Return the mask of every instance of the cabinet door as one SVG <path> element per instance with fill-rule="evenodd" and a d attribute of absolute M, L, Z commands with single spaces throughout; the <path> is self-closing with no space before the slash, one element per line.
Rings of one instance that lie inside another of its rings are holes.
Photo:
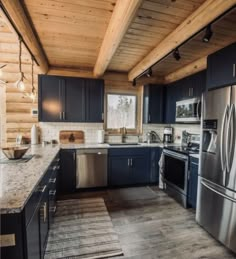
<path fill-rule="evenodd" d="M 65 110 L 63 115 L 63 119 L 66 121 L 71 122 L 81 122 L 85 121 L 85 94 L 84 79 L 78 78 L 66 78 L 65 85 Z"/>
<path fill-rule="evenodd" d="M 58 176 L 59 180 L 58 187 L 59 194 L 63 194 L 70 193 L 74 192 L 76 188 L 76 151 L 74 150 L 61 150 L 60 155 L 60 171 Z"/>
<path fill-rule="evenodd" d="M 218 87 L 229 85 L 236 83 L 236 66 L 235 68 L 236 62 L 236 43 L 233 44 L 222 49 L 213 54 L 208 56 L 207 61 L 207 87 L 208 89 Z"/>
<path fill-rule="evenodd" d="M 41 254 L 41 258 L 43 258 L 46 247 L 46 243 L 49 229 L 49 200 L 48 185 L 43 195 L 42 199 L 40 203 L 40 211 L 39 209 L 40 217 L 40 240 Z"/>
<path fill-rule="evenodd" d="M 104 102 L 104 81 L 102 80 L 97 80 L 89 79 L 85 81 L 86 97 L 86 121 L 89 122 L 103 122 Z"/>
<path fill-rule="evenodd" d="M 59 77 L 49 76 L 39 76 L 39 98 L 38 103 L 39 107 L 39 121 L 46 122 L 52 122 L 61 121 L 62 117 L 63 104 L 62 101 L 62 88 L 63 88 L 61 79 Z"/>
<path fill-rule="evenodd" d="M 168 85 L 165 90 L 166 99 L 165 106 L 165 123 L 175 123 L 176 106 L 176 102 L 179 98 L 179 95 L 177 91 L 179 91 L 181 90 L 177 88 L 177 83 L 173 83 L 169 85 Z"/>
<path fill-rule="evenodd" d="M 163 121 L 163 86 L 161 85 L 147 85 L 144 87 L 143 110 L 143 123 L 162 123 Z"/>
<path fill-rule="evenodd" d="M 33 217 L 32 217 L 30 222 L 27 227 L 26 232 L 26 238 L 27 246 L 26 244 L 27 250 L 27 259 L 39 259 L 41 258 L 40 253 L 40 230 L 39 219 L 40 217 L 39 212 L 39 208 L 37 208 L 34 213 Z"/>
<path fill-rule="evenodd" d="M 132 184 L 142 184 L 149 183 L 150 181 L 150 177 L 149 162 L 148 155 L 142 155 L 144 156 L 139 156 L 131 157 L 130 160 L 130 176 L 131 180 L 130 180 Z"/>
<path fill-rule="evenodd" d="M 188 197 L 188 201 L 191 206 L 196 209 L 197 196 L 198 180 L 198 163 L 194 161 L 191 161 L 190 164 L 190 169 L 189 184 Z"/>
<path fill-rule="evenodd" d="M 109 170 L 108 181 L 110 186 L 118 186 L 127 185 L 131 184 L 130 170 L 129 165 L 130 161 L 128 157 L 124 156 L 122 157 L 116 156 L 112 157 L 112 155 L 109 159 Z"/>

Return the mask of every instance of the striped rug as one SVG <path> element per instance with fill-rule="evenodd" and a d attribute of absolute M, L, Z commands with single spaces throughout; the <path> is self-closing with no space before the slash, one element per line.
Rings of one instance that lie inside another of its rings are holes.
<path fill-rule="evenodd" d="M 111 220 L 104 202 L 103 198 L 90 198 L 86 199 L 79 199 L 59 201 L 57 204 L 57 211 L 54 220 L 54 222 L 51 226 L 49 233 L 48 242 L 44 259 L 57 259 L 61 258 L 72 259 L 80 259 L 84 258 L 89 259 L 103 258 L 121 255 L 123 254 L 118 237 L 113 227 Z"/>

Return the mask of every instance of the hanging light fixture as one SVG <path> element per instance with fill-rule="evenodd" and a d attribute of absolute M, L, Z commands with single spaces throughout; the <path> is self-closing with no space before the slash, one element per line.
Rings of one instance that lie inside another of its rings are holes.
<path fill-rule="evenodd" d="M 147 77 L 151 77 L 152 75 L 152 68 L 149 68 L 146 74 Z"/>
<path fill-rule="evenodd" d="M 176 48 L 173 53 L 173 57 L 177 60 L 175 61 L 179 61 L 181 58 L 179 51 L 179 50 L 180 49 Z"/>
<path fill-rule="evenodd" d="M 23 72 L 22 71 L 21 57 L 22 53 L 22 40 L 20 36 L 19 39 L 19 70 L 20 76 L 19 80 L 16 83 L 16 87 L 22 91 L 24 91 L 25 87 L 24 81 L 25 77 Z"/>
<path fill-rule="evenodd" d="M 203 42 L 208 43 L 210 40 L 213 34 L 213 32 L 211 28 L 211 24 L 210 24 L 206 27 L 206 31 L 204 37 L 202 39 Z"/>
<path fill-rule="evenodd" d="M 36 89 L 34 85 L 34 59 L 32 55 L 31 57 L 31 61 L 32 59 L 31 66 L 31 70 L 32 86 L 31 93 L 26 93 L 26 96 L 32 99 L 33 102 L 35 102 L 37 93 L 36 94 Z"/>

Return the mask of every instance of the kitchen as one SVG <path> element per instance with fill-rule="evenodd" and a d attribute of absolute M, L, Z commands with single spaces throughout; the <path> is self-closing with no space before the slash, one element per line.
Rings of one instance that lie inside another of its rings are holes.
<path fill-rule="evenodd" d="M 131 0 L 72 1 L 54 0 L 1 0 L 0 5 L 0 135 L 2 152 L 0 160 L 0 180 L 1 230 L 0 238 L 1 258 L 224 258 L 235 258 L 236 248 L 234 143 L 236 63 L 236 17 L 235 0 L 175 0 Z"/>

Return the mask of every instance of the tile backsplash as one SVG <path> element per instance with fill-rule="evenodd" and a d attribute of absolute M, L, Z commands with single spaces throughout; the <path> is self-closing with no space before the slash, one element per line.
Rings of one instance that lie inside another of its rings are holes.
<path fill-rule="evenodd" d="M 51 141 L 52 139 L 59 140 L 59 132 L 62 130 L 80 130 L 84 131 L 85 137 L 85 143 L 97 143 L 97 130 L 103 129 L 103 123 L 62 123 L 58 122 L 54 123 L 46 123 L 40 122 L 39 125 L 41 133 L 41 141 Z M 172 126 L 174 129 L 174 143 L 181 143 L 182 131 L 186 130 L 188 132 L 194 134 L 200 134 L 200 125 L 188 124 L 175 124 L 171 125 L 161 124 L 143 124 L 143 133 L 140 137 L 140 140 L 146 141 L 146 136 L 147 132 L 151 131 L 155 131 L 159 135 L 162 140 L 163 136 L 164 127 L 168 126 Z M 105 137 L 105 142 L 121 142 L 121 136 L 110 135 Z M 131 136 L 129 134 L 126 140 L 128 142 L 138 142 L 138 136 Z"/>

